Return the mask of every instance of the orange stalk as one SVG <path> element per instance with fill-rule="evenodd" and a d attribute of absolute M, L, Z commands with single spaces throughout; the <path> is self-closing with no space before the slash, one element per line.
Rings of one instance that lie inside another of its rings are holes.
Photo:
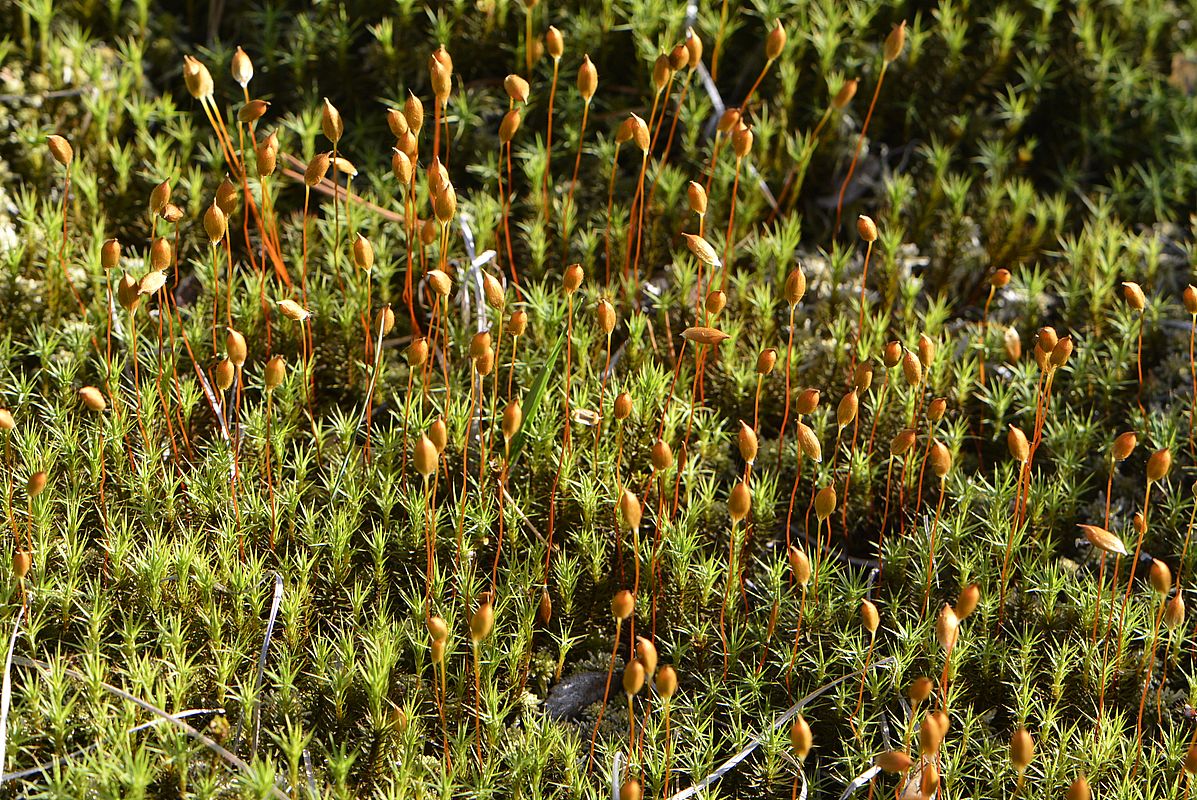
<path fill-rule="evenodd" d="M 841 186 L 837 201 L 836 216 L 834 231 L 839 231 L 845 194 L 854 174 L 869 126 L 889 63 L 886 59 L 882 65 L 874 92 L 854 150 L 847 174 Z"/>

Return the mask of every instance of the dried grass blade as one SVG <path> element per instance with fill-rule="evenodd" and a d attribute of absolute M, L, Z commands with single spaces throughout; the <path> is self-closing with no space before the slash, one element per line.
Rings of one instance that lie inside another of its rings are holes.
<path fill-rule="evenodd" d="M 95 742 L 84 747 L 17 772 L 0 775 L 0 784 L 13 780 L 20 780 L 38 774 L 45 773 L 54 768 L 100 747 L 101 742 Z M 207 714 L 222 714 L 224 709 L 190 709 L 173 714 L 180 719 Z M 162 718 L 157 718 L 128 729 L 125 734 L 131 734 L 159 726 L 167 721 Z"/>
<path fill-rule="evenodd" d="M 6 657 L 2 687 L 0 691 L 0 773 L 2 773 L 6 760 L 7 731 L 8 719 L 11 701 L 11 669 L 14 657 L 15 644 L 21 628 L 21 624 L 24 618 L 25 608 L 21 607 L 17 614 Z"/>
<path fill-rule="evenodd" d="M 275 573 L 274 591 L 270 613 L 260 654 L 255 683 L 254 705 L 252 717 L 252 727 L 253 731 L 250 755 L 251 760 L 255 757 L 259 739 L 260 727 L 261 693 L 265 667 L 272 635 L 280 608 L 283 592 L 283 579 L 280 573 Z"/>
<path fill-rule="evenodd" d="M 252 774 L 249 764 L 185 721 L 113 685 L 103 682 L 97 682 L 100 686 L 110 693 L 130 702 L 170 723 L 244 774 Z M 51 669 L 50 664 L 39 660 L 16 656 L 12 656 L 12 663 L 22 666 L 31 667 L 47 673 Z M 82 682 L 91 682 L 91 680 L 78 671 L 68 668 L 63 668 L 62 673 Z M 270 790 L 270 795 L 280 800 L 290 800 L 286 794 L 273 785 Z"/>
<path fill-rule="evenodd" d="M 758 748 L 767 736 L 767 732 L 761 732 L 740 751 L 733 755 L 703 780 L 671 796 L 668 800 L 683 800 L 697 795 L 704 791 L 741 763 Z M 887 657 L 864 669 L 854 671 L 824 685 L 797 701 L 771 724 L 774 730 L 780 729 L 793 718 L 805 706 L 841 683 L 859 677 L 871 669 L 886 667 L 894 663 L 894 657 Z"/>

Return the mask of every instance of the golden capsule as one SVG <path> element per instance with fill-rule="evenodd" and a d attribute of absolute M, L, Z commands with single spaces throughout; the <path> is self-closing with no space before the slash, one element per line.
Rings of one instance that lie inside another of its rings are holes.
<path fill-rule="evenodd" d="M 78 391 L 79 397 L 88 409 L 95 412 L 101 412 L 105 410 L 107 404 L 103 394 L 99 389 L 93 386 L 83 386 Z"/>
<path fill-rule="evenodd" d="M 588 105 L 597 90 L 598 78 L 598 73 L 596 68 L 588 55 L 585 55 L 582 63 L 578 71 L 576 84 L 579 92 Z"/>
<path fill-rule="evenodd" d="M 488 596 L 484 595 L 482 601 L 470 620 L 470 632 L 472 641 L 477 644 L 489 637 L 494 628 L 494 610 Z"/>
<path fill-rule="evenodd" d="M 53 158 L 61 165 L 68 168 L 73 160 L 73 149 L 67 138 L 57 134 L 47 137 L 47 144 Z"/>
<path fill-rule="evenodd" d="M 266 364 L 263 375 L 264 386 L 267 391 L 272 391 L 280 386 L 285 378 L 285 361 L 281 355 L 275 355 Z"/>
<path fill-rule="evenodd" d="M 729 515 L 734 523 L 738 523 L 748 516 L 751 506 L 751 493 L 746 481 L 741 480 L 732 488 L 727 504 Z"/>
<path fill-rule="evenodd" d="M 636 495 L 625 487 L 621 495 L 619 503 L 620 518 L 625 528 L 629 530 L 639 530 L 642 519 L 642 506 Z"/>
<path fill-rule="evenodd" d="M 878 229 L 876 223 L 871 217 L 864 215 L 859 215 L 857 222 L 857 229 L 861 239 L 870 244 L 876 241 L 878 237 Z"/>
<path fill-rule="evenodd" d="M 426 479 L 436 473 L 439 457 L 437 450 L 427 435 L 422 435 L 415 445 L 414 461 L 417 472 Z"/>
<path fill-rule="evenodd" d="M 1028 730 L 1021 725 L 1013 734 L 1010 743 L 1010 759 L 1017 772 L 1023 773 L 1033 760 L 1034 752 L 1034 741 Z"/>
<path fill-rule="evenodd" d="M 886 62 L 893 62 L 900 56 L 904 48 L 906 36 L 906 22 L 903 20 L 899 25 L 895 27 L 887 37 L 884 44 L 883 53 L 883 57 Z"/>
<path fill-rule="evenodd" d="M 616 593 L 611 602 L 611 610 L 614 617 L 618 620 L 625 620 L 630 617 L 634 610 L 634 597 L 630 591 L 624 589 Z"/>

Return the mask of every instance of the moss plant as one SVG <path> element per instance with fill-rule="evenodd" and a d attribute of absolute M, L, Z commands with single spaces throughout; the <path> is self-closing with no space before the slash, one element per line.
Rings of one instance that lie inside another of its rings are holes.
<path fill-rule="evenodd" d="M 1185 797 L 1197 768 L 1192 563 L 1195 375 L 1193 54 L 1197 46 L 1184 4 L 939 4 L 930 12 L 865 4 L 603 2 L 165 4 L 27 2 L 0 9 L 0 440 L 6 566 L 0 580 L 0 618 L 10 650 L 0 737 L 6 792 L 19 797 L 608 797 L 865 797 Z"/>

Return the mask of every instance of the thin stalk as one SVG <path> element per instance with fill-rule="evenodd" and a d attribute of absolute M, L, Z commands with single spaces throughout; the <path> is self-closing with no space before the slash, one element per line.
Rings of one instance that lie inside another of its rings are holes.
<path fill-rule="evenodd" d="M 1186 527 L 1186 533 L 1181 556 L 1179 561 L 1176 579 L 1176 583 L 1179 587 L 1184 585 L 1184 577 L 1188 551 L 1193 531 L 1195 521 L 1197 521 L 1197 503 L 1195 503 L 1190 513 L 1190 517 Z"/>
<path fill-rule="evenodd" d="M 268 358 L 272 355 L 272 326 L 265 293 L 268 276 L 264 255 L 260 263 L 259 286 L 259 304 L 265 327 L 266 339 L 266 354 Z M 259 184 L 261 188 L 263 207 L 262 212 L 267 224 L 271 223 L 268 215 L 270 211 L 270 198 L 268 190 L 268 182 L 265 176 L 259 175 Z M 248 214 L 245 219 L 248 225 Z"/>
<path fill-rule="evenodd" d="M 622 627 L 622 620 L 617 616 L 615 633 L 602 702 L 592 734 L 587 769 L 587 776 L 591 773 L 593 766 L 596 740 L 598 731 L 602 721 L 607 703 L 619 645 Z"/>
<path fill-rule="evenodd" d="M 664 471 L 657 476 L 657 498 L 656 523 L 654 527 L 654 539 L 650 567 L 650 572 L 653 583 L 653 587 L 651 607 L 651 618 L 650 639 L 655 642 L 658 598 L 660 587 L 659 559 L 662 535 L 663 522 L 665 518 L 666 504 L 665 492 L 666 488 Z"/>
<path fill-rule="evenodd" d="M 736 202 L 743 158 L 737 156 L 730 203 L 728 226 L 725 243 L 722 276 L 720 287 L 720 291 L 726 291 L 728 279 L 731 267 L 731 258 L 734 247 L 734 230 Z"/>
<path fill-rule="evenodd" d="M 70 290 L 84 318 L 87 314 L 87 309 L 69 273 L 66 263 L 66 257 L 68 242 L 68 201 L 70 192 L 73 161 L 67 165 L 65 173 L 63 194 L 61 203 L 62 226 L 59 253 L 60 268 Z M 93 345 L 96 344 L 94 334 L 92 338 Z"/>
<path fill-rule="evenodd" d="M 727 576 L 720 609 L 719 629 L 723 650 L 723 668 L 722 679 L 726 680 L 729 663 L 729 649 L 725 621 L 727 605 L 736 570 L 736 537 L 738 526 L 737 520 L 733 520 L 729 540 Z"/>
<path fill-rule="evenodd" d="M 513 340 L 511 359 L 509 365 L 507 384 L 506 397 L 507 403 L 511 401 L 513 377 L 517 358 L 519 335 L 514 335 Z"/>
<path fill-rule="evenodd" d="M 148 456 L 151 444 L 142 415 L 142 407 L 140 389 L 139 362 L 137 350 L 138 332 L 136 317 L 136 306 L 129 311 L 130 325 L 130 354 L 133 364 L 134 380 L 133 391 L 137 421 Z"/>
<path fill-rule="evenodd" d="M 304 307 L 308 306 L 307 280 L 308 268 L 308 222 L 310 199 L 310 187 L 305 184 L 305 190 L 302 220 L 302 250 L 301 273 L 301 288 Z"/>
<path fill-rule="evenodd" d="M 749 105 L 756 91 L 774 62 L 774 59 L 768 59 L 744 98 L 740 104 L 741 120 L 745 118 L 749 109 Z"/>
<path fill-rule="evenodd" d="M 479 643 L 473 640 L 472 645 L 475 681 L 475 689 L 474 693 L 475 705 L 475 728 L 477 752 L 480 766 L 483 762 L 483 753 L 481 733 L 480 673 L 480 664 Z"/>
<path fill-rule="evenodd" d="M 364 346 L 365 364 L 372 364 L 372 352 L 373 341 L 370 328 L 372 305 L 372 281 L 369 271 L 364 271 L 364 281 L 366 285 L 366 302 Z M 371 440 L 372 418 L 374 391 L 369 391 L 366 401 L 364 458 L 368 464 L 371 458 Z M 371 386 L 375 383 L 371 380 Z"/>
<path fill-rule="evenodd" d="M 702 376 L 702 366 L 705 350 L 700 346 L 696 355 L 696 369 L 692 383 L 689 413 L 687 417 L 687 427 L 680 450 L 677 469 L 673 508 L 673 514 L 677 513 L 680 497 L 680 488 L 681 478 L 688 455 L 688 445 L 693 426 L 693 422 L 698 401 L 699 386 Z"/>
<path fill-rule="evenodd" d="M 888 61 L 883 60 L 877 83 L 863 124 L 861 128 L 847 174 L 841 187 L 837 200 L 836 217 L 834 231 L 839 232 L 842 213 L 843 203 L 846 190 L 852 179 L 867 133 L 868 129 L 889 63 Z"/>
<path fill-rule="evenodd" d="M 1102 670 L 1100 674 L 1097 720 L 1098 724 L 1095 727 L 1095 734 L 1100 734 L 1100 722 L 1104 713 L 1104 704 L 1106 684 L 1104 676 L 1108 665 L 1109 645 L 1109 638 L 1113 630 L 1114 612 L 1117 605 L 1117 597 L 1119 589 L 1119 573 L 1121 562 L 1121 556 L 1115 555 L 1114 572 L 1111 583 L 1110 609 L 1105 632 L 1103 637 L 1102 662 Z"/>
<path fill-rule="evenodd" d="M 104 565 L 103 570 L 106 578 L 108 574 L 110 527 L 106 499 L 106 478 L 105 441 L 103 416 L 97 420 L 97 429 L 99 449 L 100 472 L 98 489 L 99 501 L 99 508 L 102 522 L 103 538 L 101 542 L 101 546 L 104 552 Z"/>
<path fill-rule="evenodd" d="M 182 410 L 183 402 L 183 394 L 177 371 L 178 356 L 175 329 L 175 316 L 172 310 L 172 305 L 179 281 L 178 262 L 179 225 L 177 223 L 174 227 L 174 242 L 172 248 L 172 255 L 174 278 L 174 288 L 162 293 L 167 319 L 171 353 L 171 380 L 177 401 L 176 410 L 179 430 L 189 457 L 193 455 Z M 111 314 L 107 313 L 108 325 L 111 326 Z M 111 370 L 111 365 L 107 364 L 106 369 Z M 160 316 L 164 306 L 160 305 Z M 109 326 L 109 337 L 112 330 Z M 108 285 L 109 293 L 112 288 Z"/>
<path fill-rule="evenodd" d="M 504 457 L 497 483 L 497 496 L 496 500 L 498 509 L 499 531 L 494 561 L 492 568 L 491 580 L 492 592 L 497 586 L 497 572 L 501 558 L 505 528 L 507 484 L 510 459 L 510 440 L 505 440 L 505 450 Z"/>
<path fill-rule="evenodd" d="M 658 164 L 662 165 L 667 163 L 682 110 L 694 72 L 694 70 L 688 70 L 677 100 L 677 110 L 673 117 L 668 136 L 666 140 L 664 149 L 658 160 Z M 654 180 L 650 188 L 648 204 L 651 208 L 662 170 L 659 166 L 654 176 Z M 662 129 L 666 111 L 663 110 L 658 123 L 657 129 L 652 141 L 651 150 L 655 150 L 657 140 Z M 670 88 L 666 88 L 666 102 L 668 102 Z M 670 87 L 674 78 L 671 74 Z"/>
<path fill-rule="evenodd" d="M 786 677 L 787 693 L 790 689 L 791 676 L 795 665 L 800 641 L 800 637 L 807 595 L 807 586 L 804 582 L 801 587 L 800 603 L 798 613 L 793 647 Z"/>
<path fill-rule="evenodd" d="M 634 709 L 634 696 L 628 693 L 627 699 L 629 722 L 629 735 L 628 752 L 627 756 L 629 763 L 633 760 L 634 754 L 636 750 L 636 736 L 635 732 L 636 728 Z"/>
<path fill-rule="evenodd" d="M 871 632 L 869 644 L 864 662 L 864 667 L 861 674 L 861 679 L 859 687 L 857 704 L 849 719 L 850 725 L 856 730 L 855 722 L 857 715 L 861 712 L 863 704 L 863 694 L 865 686 L 865 679 L 868 673 L 875 644 L 876 636 L 876 632 Z M 857 730 L 857 736 L 860 737 L 859 730 Z"/>
<path fill-rule="evenodd" d="M 111 273 L 105 273 L 105 308 L 106 330 L 106 344 L 105 367 L 110 373 L 112 368 L 112 346 L 113 312 L 114 308 Z M 176 271 L 176 283 L 177 281 L 177 269 Z"/>
<path fill-rule="evenodd" d="M 404 216 L 406 263 L 403 294 L 403 299 L 407 309 L 414 336 L 419 336 L 421 332 L 418 320 L 414 308 L 413 279 L 414 275 L 414 242 L 418 240 L 415 228 L 415 220 L 416 214 L 413 197 L 414 193 L 415 179 L 413 169 L 413 176 L 411 182 L 404 190 Z"/>
<path fill-rule="evenodd" d="M 242 365 L 236 365 L 235 392 L 235 409 L 231 427 L 235 434 L 231 441 L 233 464 L 232 476 L 230 481 L 232 501 L 239 534 L 239 550 L 243 562 L 245 557 L 244 534 L 239 511 L 238 492 L 239 465 L 240 425 L 240 415 L 242 388 Z"/>
<path fill-rule="evenodd" d="M 713 178 L 719 153 L 724 141 L 730 140 L 731 135 L 730 131 L 721 137 L 717 131 L 710 161 L 708 165 L 706 179 L 704 186 L 704 190 L 709 196 L 711 183 Z"/>
<path fill-rule="evenodd" d="M 885 493 L 885 505 L 882 524 L 879 534 L 877 551 L 878 555 L 878 581 L 880 581 L 883 572 L 884 558 L 884 539 L 887 526 L 891 495 L 891 484 L 893 461 L 892 454 L 887 460 L 886 486 Z"/>
<path fill-rule="evenodd" d="M 445 712 L 445 704 L 447 700 L 447 670 L 444 658 L 441 658 L 440 665 L 439 710 L 441 719 L 442 735 L 443 749 L 444 747 L 446 769 L 452 771 L 452 762 L 448 740 L 447 720 Z M 437 678 L 435 666 L 434 667 L 434 683 Z"/>
<path fill-rule="evenodd" d="M 543 214 L 546 226 L 550 220 L 549 210 L 549 185 L 551 181 L 551 165 L 554 109 L 559 73 L 559 58 L 553 58 L 553 72 L 547 116 L 546 143 L 546 159 L 544 176 L 542 186 Z"/>
<path fill-rule="evenodd" d="M 916 494 L 916 503 L 921 503 L 923 495 L 922 491 L 925 473 L 927 466 L 929 453 L 931 445 L 934 440 L 937 426 L 935 421 L 929 421 L 928 428 L 928 435 L 920 465 Z"/>
<path fill-rule="evenodd" d="M 856 367 L 859 344 L 863 337 L 866 314 L 866 294 L 868 270 L 874 241 L 868 241 L 861 277 L 859 305 L 860 305 L 858 326 L 852 351 L 851 360 L 852 370 Z"/>
<path fill-rule="evenodd" d="M 1091 638 L 1091 645 L 1096 646 L 1096 636 L 1102 609 L 1102 605 L 1105 587 L 1105 569 L 1107 552 L 1103 550 L 1100 561 L 1098 584 L 1097 607 L 1095 611 L 1093 628 Z M 1105 512 L 1103 527 L 1108 530 L 1109 526 L 1112 484 L 1116 462 L 1111 454 L 1110 466 L 1108 471 Z M 1193 518 L 1191 515 L 1189 526 L 1191 532 Z M 1110 614 L 1112 622 L 1113 607 L 1111 604 Z M 1182 554 L 1181 567 L 1183 571 L 1184 558 Z M 1194 505 L 1194 513 L 1197 513 L 1197 505 Z M 1114 586 L 1118 585 L 1115 577 Z M 1186 550 L 1188 541 L 1186 537 Z"/>
<path fill-rule="evenodd" d="M 410 415 L 410 409 L 413 398 L 412 390 L 414 375 L 416 371 L 409 363 L 407 387 L 403 405 L 403 453 L 401 467 L 401 479 L 405 479 L 406 473 Z"/>
<path fill-rule="evenodd" d="M 873 450 L 875 438 L 879 421 L 883 415 L 890 385 L 889 374 L 889 370 L 886 370 L 879 396 L 877 409 L 873 416 L 868 445 L 866 451 L 866 463 L 871 463 L 871 457 Z"/>
<path fill-rule="evenodd" d="M 723 0 L 721 7 L 720 18 L 720 22 L 711 59 L 711 69 L 710 71 L 712 82 L 716 81 L 718 76 L 718 63 L 719 57 L 722 47 L 728 16 L 728 0 Z"/>
<path fill-rule="evenodd" d="M 954 650 L 956 639 L 952 637 L 945 651 L 944 664 L 941 679 L 941 711 L 947 715 L 949 706 L 948 689 L 952 654 Z"/>
<path fill-rule="evenodd" d="M 707 288 L 707 280 L 704 276 L 705 271 L 703 262 L 697 259 L 697 269 L 695 295 L 695 321 L 705 317 L 705 311 L 704 304 Z M 702 239 L 704 235 L 705 225 L 705 212 L 697 215 L 699 223 L 697 235 Z"/>
<path fill-rule="evenodd" d="M 13 511 L 13 462 L 11 454 L 11 432 L 3 432 L 4 442 L 4 464 L 6 476 L 6 485 L 5 500 L 7 520 L 13 532 L 15 542 L 19 545 L 20 535 Z"/>
<path fill-rule="evenodd" d="M 424 519 L 426 554 L 426 582 L 425 603 L 426 613 L 430 614 L 431 591 L 434 579 L 435 561 L 435 522 L 434 497 L 427 475 L 422 476 L 425 510 Z"/>
<path fill-rule="evenodd" d="M 598 446 L 601 435 L 604 412 L 604 405 L 605 389 L 609 378 L 611 355 L 611 332 L 606 335 L 605 360 L 603 371 L 600 380 L 600 393 L 598 401 L 599 419 L 595 426 L 594 447 L 594 458 L 597 464 L 598 454 Z M 676 370 L 674 380 L 676 382 Z M 668 394 L 665 402 L 668 402 Z M 685 341 L 683 340 L 683 350 Z M 673 392 L 671 387 L 670 394 Z"/>
<path fill-rule="evenodd" d="M 272 552 L 274 551 L 277 532 L 277 507 L 272 472 L 272 463 L 273 459 L 272 452 L 271 426 L 273 405 L 272 401 L 273 390 L 266 390 L 265 434 L 266 476 L 267 481 L 270 506 L 271 522 L 269 541 L 269 545 Z"/>
<path fill-rule="evenodd" d="M 754 403 L 753 428 L 754 431 L 758 429 L 759 423 L 759 409 L 761 392 L 764 374 L 758 374 L 756 389 L 754 395 Z"/>
<path fill-rule="evenodd" d="M 1189 436 L 1190 452 L 1194 453 L 1194 418 L 1197 413 L 1197 361 L 1194 356 L 1195 335 L 1197 337 L 1197 314 L 1193 314 L 1191 319 L 1189 349 L 1190 368 L 1192 387 L 1192 398 L 1190 406 L 1189 423 Z"/>
<path fill-rule="evenodd" d="M 439 160 L 440 141 L 441 135 L 440 130 L 441 104 L 438 99 L 434 97 L 433 104 L 433 150 L 434 160 Z"/>
<path fill-rule="evenodd" d="M 444 130 L 444 164 L 447 171 L 450 165 L 450 150 L 451 140 L 447 108 L 448 100 L 448 95 L 441 107 L 441 120 Z"/>
<path fill-rule="evenodd" d="M 226 250 L 226 267 L 227 271 L 226 284 L 226 323 L 227 327 L 232 327 L 232 306 L 233 284 L 233 262 L 231 250 L 231 242 L 230 238 L 227 234 L 223 237 Z"/>
<path fill-rule="evenodd" d="M 468 489 L 468 470 L 470 430 L 478 404 L 477 399 L 481 390 L 478 386 L 477 369 L 470 368 L 470 403 L 462 446 L 462 483 L 460 503 L 460 512 L 457 530 L 457 546 L 455 562 L 459 566 L 464 549 L 464 524 L 467 506 L 466 501 Z"/>
<path fill-rule="evenodd" d="M 778 438 L 778 454 L 777 469 L 780 471 L 784 454 L 785 435 L 789 418 L 791 403 L 791 385 L 792 357 L 794 334 L 794 317 L 796 305 L 792 303 L 789 308 L 789 318 L 785 365 L 785 388 L 783 414 L 783 418 L 780 426 Z"/>
<path fill-rule="evenodd" d="M 767 660 L 770 642 L 776 628 L 780 606 L 779 602 L 776 598 L 771 606 L 769 620 L 767 626 L 765 638 L 756 671 L 756 675 L 760 675 Z"/>
<path fill-rule="evenodd" d="M 792 543 L 791 540 L 792 520 L 796 496 L 802 472 L 804 454 L 800 446 L 797 453 L 797 466 L 789 500 L 786 522 L 786 538 L 787 552 Z M 796 421 L 801 421 L 800 415 Z"/>
<path fill-rule="evenodd" d="M 1142 349 L 1144 333 L 1144 322 L 1145 312 L 1141 311 L 1139 315 L 1139 328 L 1137 340 L 1137 388 L 1136 401 L 1141 415 L 1146 419 L 1146 413 L 1142 401 L 1143 378 Z"/>
<path fill-rule="evenodd" d="M 638 216 L 635 226 L 635 253 L 632 265 L 633 291 L 633 299 L 638 297 L 640 277 L 639 267 L 641 248 L 643 237 L 644 209 L 644 185 L 649 159 L 649 151 L 644 151 L 636 193 L 633 200 L 633 209 L 635 209 L 639 199 L 639 209 Z M 631 231 L 629 231 L 629 255 L 631 252 Z M 625 276 L 627 271 L 625 262 Z"/>
<path fill-rule="evenodd" d="M 619 154 L 621 143 L 617 141 L 615 147 L 609 181 L 606 221 L 604 232 L 604 241 L 606 261 L 605 284 L 610 285 L 611 254 L 610 231 L 613 206 L 614 186 Z"/>
<path fill-rule="evenodd" d="M 170 395 L 169 390 L 164 392 L 162 387 L 164 372 L 163 349 L 164 307 L 166 302 L 164 294 L 160 294 L 159 310 L 156 337 L 156 353 L 157 373 L 155 381 L 155 388 L 157 392 L 168 432 L 168 442 L 172 463 L 175 467 L 176 471 L 181 473 L 179 463 L 179 452 L 174 430 L 173 413 L 169 401 Z"/>
<path fill-rule="evenodd" d="M 913 449 L 913 445 L 902 457 L 902 467 L 899 474 L 898 490 L 898 513 L 900 526 L 899 529 L 899 535 L 904 535 L 906 528 L 906 495 L 905 497 L 906 483 L 905 478 L 910 462 Z"/>
<path fill-rule="evenodd" d="M 634 571 L 632 597 L 639 597 L 640 577 L 639 525 L 632 528 L 632 558 Z M 629 619 L 629 638 L 630 646 L 636 642 L 635 630 L 636 616 L 634 610 Z"/>
<path fill-rule="evenodd" d="M 564 419 L 562 448 L 550 492 L 548 527 L 546 541 L 545 573 L 543 583 L 547 586 L 549 581 L 553 539 L 555 530 L 557 492 L 565 461 L 569 454 L 571 441 L 570 382 L 572 367 L 573 305 L 573 292 L 567 293 L 567 324 L 564 381 Z M 639 589 L 633 589 L 634 595 Z"/>
<path fill-rule="evenodd" d="M 664 754 L 663 777 L 662 781 L 663 785 L 662 794 L 663 797 L 669 797 L 669 774 L 672 751 L 671 744 L 670 726 L 671 720 L 671 698 L 666 698 L 664 704 L 664 733 L 665 743 L 664 748 L 665 752 Z"/>
<path fill-rule="evenodd" d="M 213 242 L 211 246 L 212 259 L 213 293 L 212 325 L 211 329 L 212 337 L 213 353 L 219 352 L 218 333 L 219 323 L 220 289 L 219 248 L 218 243 Z"/>
<path fill-rule="evenodd" d="M 981 385 L 985 387 L 986 377 L 985 369 L 986 365 L 986 344 L 989 322 L 989 310 L 997 288 L 991 283 L 983 311 L 979 341 L 980 347 L 979 370 L 979 380 Z"/>
<path fill-rule="evenodd" d="M 314 413 L 313 399 L 314 389 L 314 343 L 313 324 L 310 316 L 304 321 L 300 323 L 300 334 L 304 341 L 304 346 L 301 351 L 303 362 L 303 377 L 305 401 L 318 454 L 321 446 Z"/>
<path fill-rule="evenodd" d="M 573 171 L 565 203 L 562 208 L 562 216 L 563 262 L 568 262 L 570 236 L 569 221 L 569 213 L 577 183 L 590 105 L 590 99 L 585 99 L 581 125 L 579 134 Z"/>
<path fill-rule="evenodd" d="M 1123 648 L 1123 641 L 1122 630 L 1125 623 L 1126 611 L 1133 588 L 1133 582 L 1147 528 L 1148 513 L 1152 482 L 1148 480 L 1145 491 L 1142 514 L 1144 523 L 1137 539 L 1135 551 L 1128 568 L 1127 588 L 1123 597 L 1119 616 L 1116 653 L 1114 661 L 1115 665 L 1121 663 Z M 1099 700 L 1099 719 L 1103 709 L 1104 699 L 1104 679 Z M 1110 661 L 1106 661 L 1102 672 L 1103 676 Z M 1103 658 L 1108 655 L 1108 640 L 1107 647 L 1103 652 Z"/>
<path fill-rule="evenodd" d="M 1159 628 L 1167 603 L 1167 594 L 1161 597 L 1158 611 L 1154 619 L 1151 635 L 1149 639 L 1150 643 L 1147 653 L 1146 675 L 1144 679 L 1144 686 L 1139 707 L 1136 728 L 1136 742 L 1134 750 L 1136 754 L 1135 770 L 1142 755 L 1141 747 L 1143 735 L 1143 719 L 1147 697 L 1149 693 L 1151 678 L 1154 667 L 1156 650 L 1158 643 Z"/>
<path fill-rule="evenodd" d="M 446 415 L 451 405 L 451 386 L 449 378 L 450 360 L 450 330 L 449 299 L 447 295 L 442 298 L 443 309 L 442 314 L 442 376 L 445 383 L 445 394 L 443 408 Z"/>
<path fill-rule="evenodd" d="M 930 536 L 930 546 L 928 560 L 927 576 L 921 615 L 920 619 L 925 618 L 929 601 L 929 596 L 934 574 L 934 562 L 937 531 L 945 495 L 946 479 L 940 478 L 940 491 Z"/>
<path fill-rule="evenodd" d="M 616 435 L 617 457 L 614 467 L 617 486 L 616 493 L 616 498 L 622 497 L 624 487 L 622 477 L 622 460 L 624 425 L 623 421 L 618 421 Z M 619 579 L 622 583 L 623 575 L 622 537 L 618 517 L 618 508 L 619 502 L 617 498 L 613 510 L 615 534 L 616 552 Z"/>
<path fill-rule="evenodd" d="M 860 412 L 854 415 L 853 426 L 853 435 L 848 450 L 845 469 L 843 498 L 840 504 L 841 512 L 841 522 L 843 533 L 846 539 L 848 532 L 848 507 L 852 482 L 852 460 L 855 455 L 860 425 Z"/>
<path fill-rule="evenodd" d="M 510 218 L 512 203 L 513 178 L 511 153 L 512 149 L 511 141 L 507 141 L 505 149 L 506 153 L 507 189 L 505 200 L 503 204 L 503 215 L 502 219 L 509 267 L 512 275 L 514 287 L 518 298 L 522 297 L 518 273 L 514 261 L 510 230 Z"/>

